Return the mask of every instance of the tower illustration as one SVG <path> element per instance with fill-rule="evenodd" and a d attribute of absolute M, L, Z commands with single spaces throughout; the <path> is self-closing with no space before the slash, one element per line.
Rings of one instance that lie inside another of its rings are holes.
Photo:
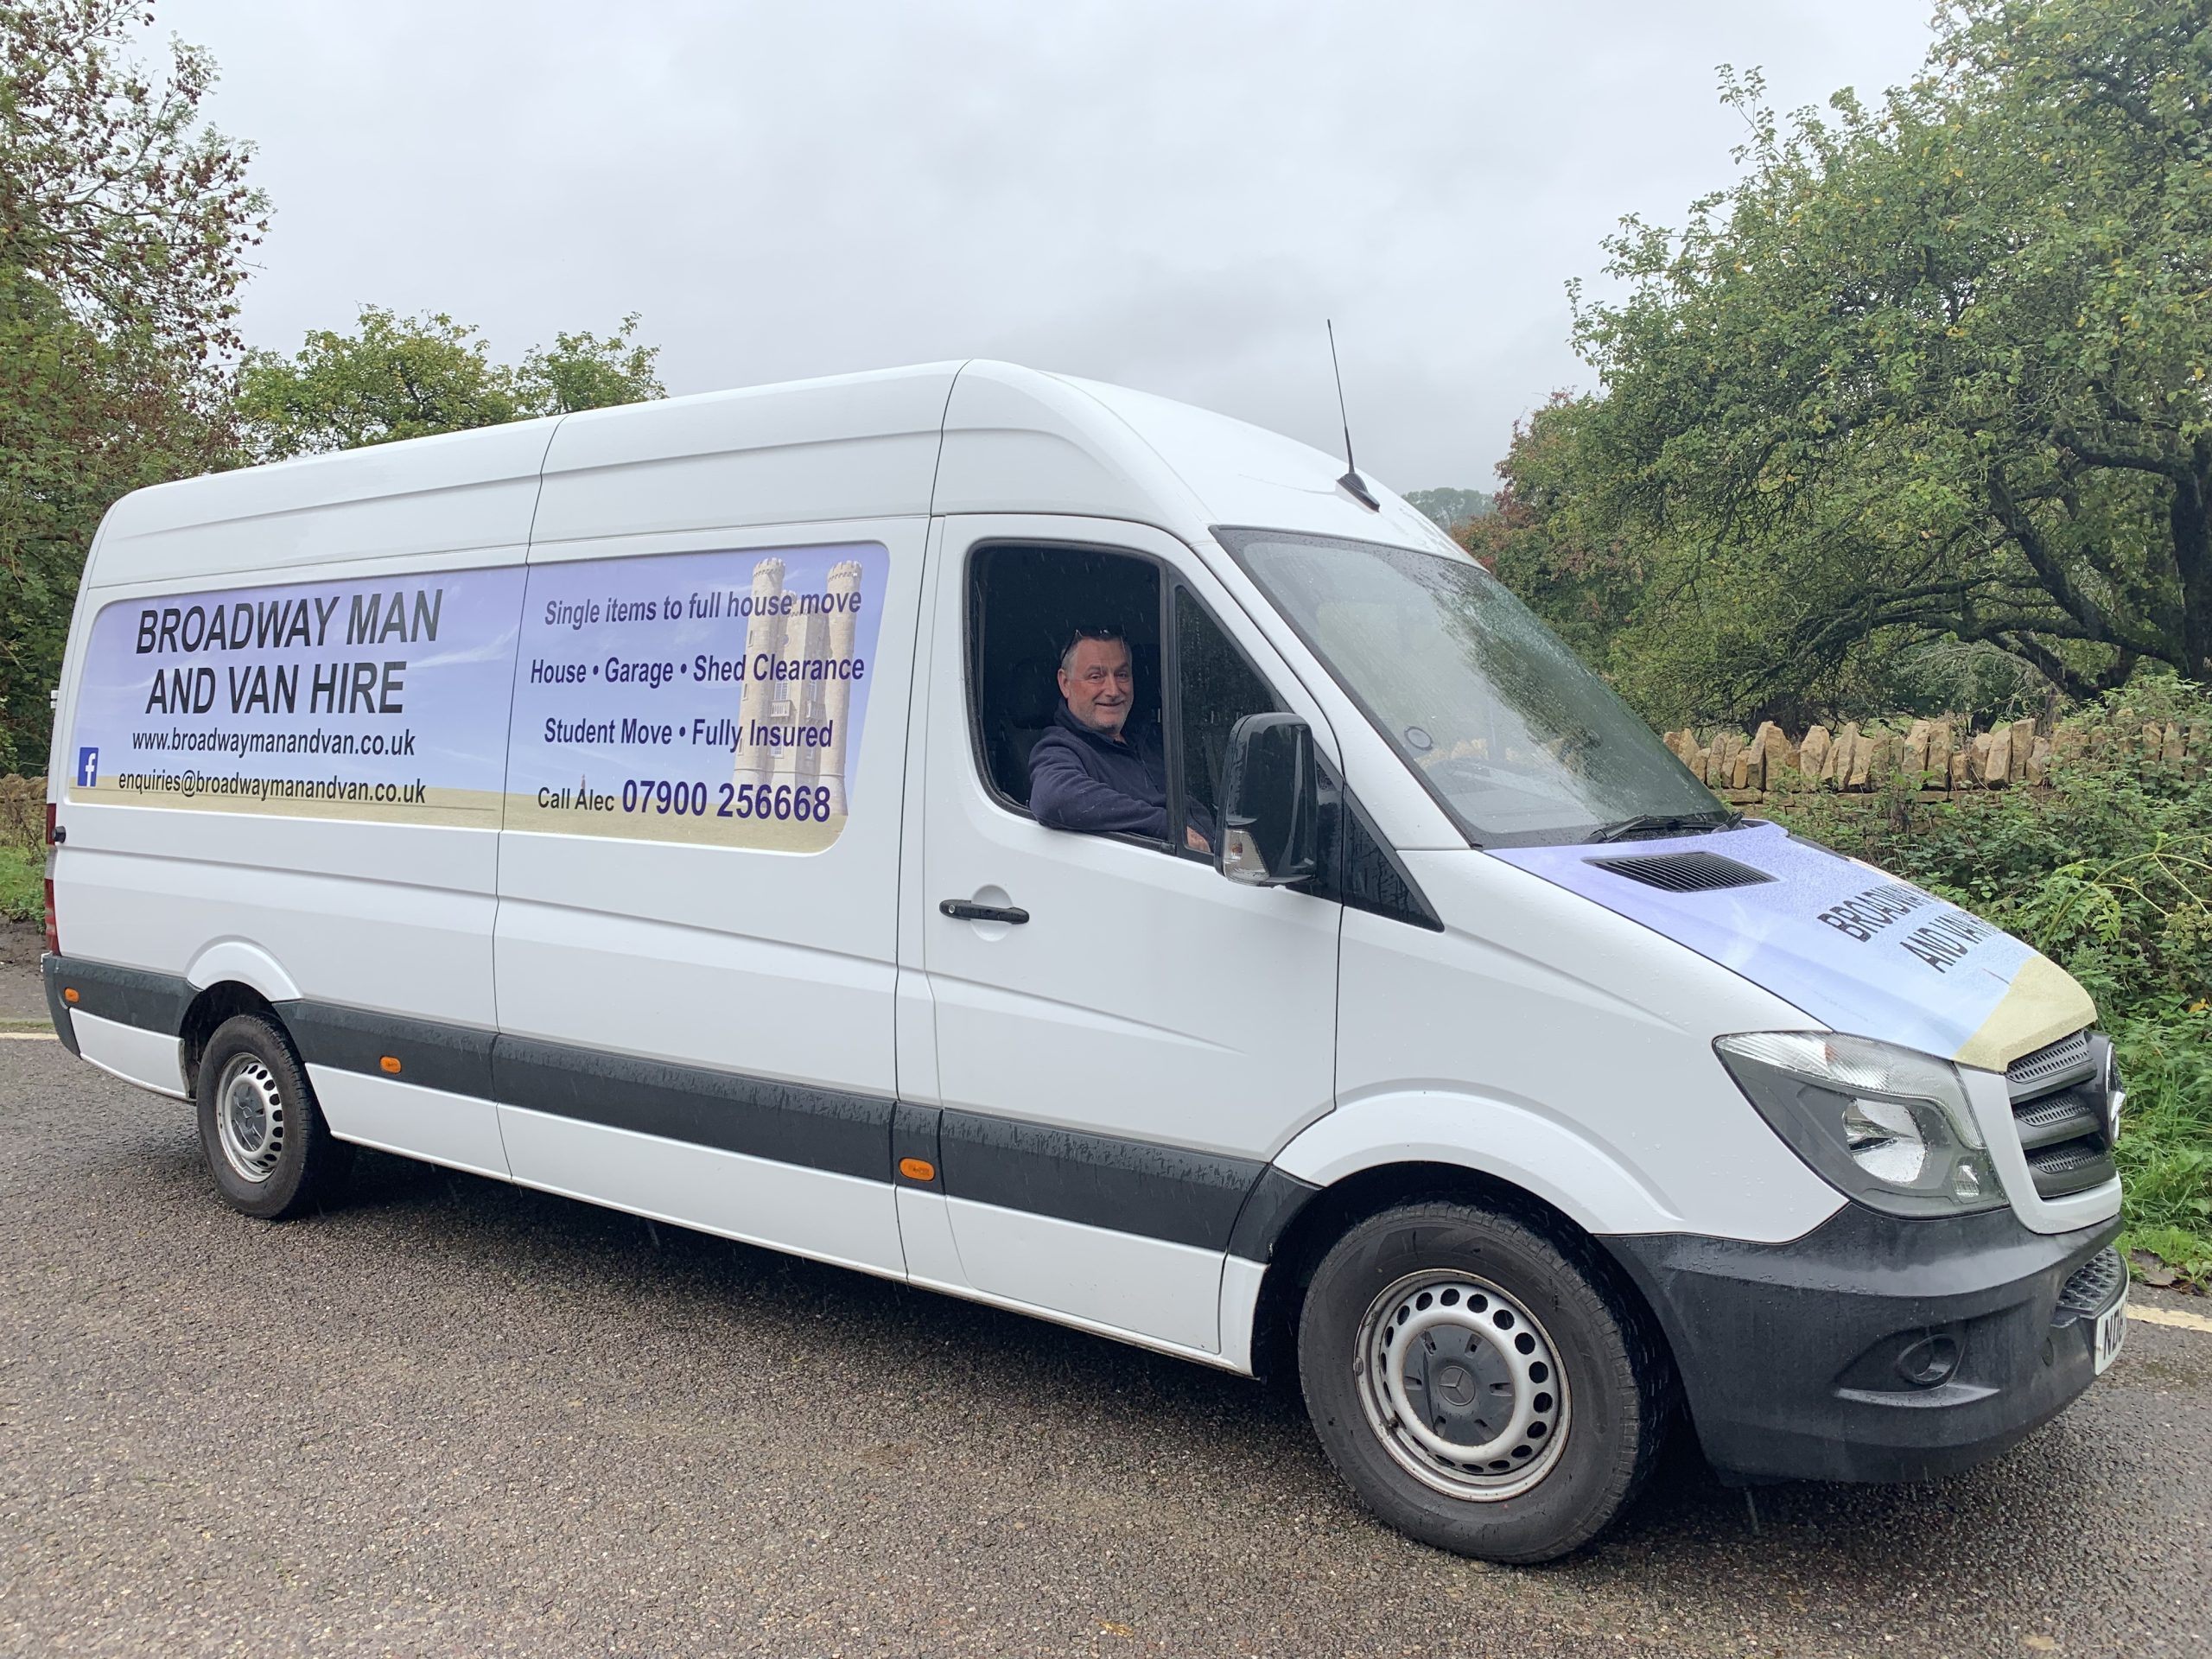
<path fill-rule="evenodd" d="M 755 610 L 747 623 L 745 653 L 747 677 L 743 683 L 733 779 L 737 785 L 771 784 L 778 751 L 756 740 L 757 728 L 778 722 L 771 704 L 775 688 L 769 683 L 752 677 L 752 668 L 765 658 L 773 660 L 781 658 L 786 619 L 777 613 L 761 613 L 783 590 L 785 567 L 781 560 L 766 557 L 756 564 L 751 585 Z"/>
<path fill-rule="evenodd" d="M 828 610 L 807 595 L 799 596 L 801 609 L 789 616 L 759 613 L 785 593 L 785 566 L 780 559 L 765 558 L 756 565 L 751 588 L 757 611 L 748 620 L 746 645 L 747 675 L 741 691 L 732 781 L 737 785 L 825 786 L 830 791 L 829 815 L 842 816 L 849 810 L 846 775 L 851 683 L 832 673 L 814 677 L 814 664 L 828 662 L 850 663 L 856 642 L 857 617 L 850 608 Z M 843 561 L 830 568 L 825 586 L 828 599 L 849 604 L 861 591 L 863 570 L 857 561 Z M 762 741 L 767 728 L 780 728 L 787 738 L 797 727 L 827 727 L 830 741 L 816 747 Z M 776 677 L 760 678 L 752 670 L 765 658 L 777 665 Z"/>
<path fill-rule="evenodd" d="M 830 788 L 832 815 L 842 816 L 849 811 L 846 772 L 849 713 L 851 693 L 851 681 L 841 677 L 823 681 L 823 718 L 831 723 L 831 742 L 820 753 L 818 763 L 821 777 Z M 850 607 L 835 610 L 827 616 L 827 656 L 835 660 L 850 661 L 855 652 L 858 613 Z M 843 561 L 832 567 L 827 578 L 827 591 L 833 599 L 850 600 L 860 594 L 863 569 L 857 561 Z"/>

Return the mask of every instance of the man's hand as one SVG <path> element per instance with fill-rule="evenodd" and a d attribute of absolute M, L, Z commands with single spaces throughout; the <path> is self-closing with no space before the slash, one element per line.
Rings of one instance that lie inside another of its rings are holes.
<path fill-rule="evenodd" d="M 1192 849 L 1211 855 L 1212 850 L 1210 842 L 1195 829 L 1186 826 L 1186 845 Z"/>

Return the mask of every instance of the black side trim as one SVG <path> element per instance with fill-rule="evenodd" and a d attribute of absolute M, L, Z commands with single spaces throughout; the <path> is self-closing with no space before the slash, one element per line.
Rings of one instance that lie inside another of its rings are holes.
<path fill-rule="evenodd" d="M 81 1057 L 73 1024 L 68 1016 L 68 1007 L 62 995 L 62 976 L 63 959 L 49 953 L 41 956 L 41 970 L 49 1014 L 57 1038 L 73 1055 Z"/>
<path fill-rule="evenodd" d="M 492 1047 L 492 1098 L 500 1103 L 882 1183 L 887 1180 L 885 1154 L 893 1120 L 893 1101 L 503 1034 Z"/>
<path fill-rule="evenodd" d="M 188 982 L 181 976 L 64 957 L 44 958 L 49 988 L 59 984 L 79 991 L 76 1012 L 173 1037 L 181 1033 L 185 1013 L 194 994 Z M 58 996 L 58 991 L 49 988 L 49 1004 Z"/>
<path fill-rule="evenodd" d="M 494 1035 L 488 1031 L 300 999 L 273 1005 L 307 1063 L 369 1075 L 447 1092 L 489 1098 L 493 1090 L 491 1056 Z M 387 1075 L 380 1063 L 386 1055 L 400 1060 L 401 1071 Z"/>
<path fill-rule="evenodd" d="M 937 1166 L 931 1189 L 969 1200 L 1266 1262 L 1286 1228 L 1319 1189 L 1260 1161 L 843 1092 L 302 999 L 274 1005 L 307 1063 L 884 1184 L 894 1181 L 900 1158 L 921 1157 Z M 79 990 L 78 1009 L 145 1029 L 176 1033 L 194 991 L 181 978 L 48 956 L 43 963 L 49 1008 L 62 1041 L 77 1051 L 60 994 L 65 984 Z M 383 1071 L 386 1054 L 401 1060 L 399 1074 Z"/>
<path fill-rule="evenodd" d="M 1321 1189 L 1270 1165 L 1264 1167 L 1240 1210 L 1228 1245 L 1229 1254 L 1250 1261 L 1268 1262 L 1281 1236 L 1306 1205 Z"/>
<path fill-rule="evenodd" d="M 940 1128 L 941 1171 L 949 1196 L 1199 1248 L 1226 1250 L 1247 1194 L 1268 1166 L 1257 1161 L 1072 1131 L 957 1110 L 945 1110 Z"/>
<path fill-rule="evenodd" d="M 940 1109 L 901 1102 L 894 1103 L 892 1132 L 891 1160 L 893 1177 L 906 1185 L 944 1192 L 944 1185 L 939 1138 Z M 899 1164 L 906 1158 L 921 1158 L 937 1169 L 936 1176 L 927 1183 L 918 1183 L 898 1175 Z"/>

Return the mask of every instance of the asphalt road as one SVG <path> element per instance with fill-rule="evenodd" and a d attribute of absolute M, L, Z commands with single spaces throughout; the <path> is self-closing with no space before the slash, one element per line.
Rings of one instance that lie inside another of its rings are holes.
<path fill-rule="evenodd" d="M 1766 1489 L 1757 1510 L 1681 1455 L 1614 1532 L 1565 1564 L 1531 1572 L 1473 1565 L 1409 1542 L 1369 1520 L 1336 1482 L 1286 1394 L 1022 1319 L 391 1158 L 366 1157 L 347 1202 L 315 1219 L 274 1226 L 236 1217 L 212 1195 L 187 1109 L 114 1083 L 46 1040 L 0 1039 L 0 1652 L 13 1654 L 1327 1655 L 2206 1653 L 2212 1640 L 2212 1334 L 2138 1323 L 2115 1369 L 2064 1417 L 1987 1470 L 1933 1487 Z"/>

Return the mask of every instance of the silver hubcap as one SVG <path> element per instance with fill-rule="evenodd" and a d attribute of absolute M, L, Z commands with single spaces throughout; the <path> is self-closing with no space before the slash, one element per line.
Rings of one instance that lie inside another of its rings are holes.
<path fill-rule="evenodd" d="M 1529 1490 L 1556 1464 L 1569 1427 L 1567 1382 L 1543 1326 L 1519 1302 L 1489 1282 L 1461 1272 L 1430 1271 L 1408 1276 L 1387 1288 L 1370 1306 L 1359 1327 L 1355 1354 L 1360 1398 L 1373 1432 L 1398 1463 L 1423 1483 L 1453 1497 L 1496 1502 Z"/>
<path fill-rule="evenodd" d="M 240 1179 L 256 1184 L 267 1180 L 282 1155 L 286 1131 L 286 1109 L 272 1074 L 262 1062 L 250 1054 L 238 1056 L 225 1067 L 215 1095 L 215 1114 L 221 1150 L 229 1166 Z"/>

